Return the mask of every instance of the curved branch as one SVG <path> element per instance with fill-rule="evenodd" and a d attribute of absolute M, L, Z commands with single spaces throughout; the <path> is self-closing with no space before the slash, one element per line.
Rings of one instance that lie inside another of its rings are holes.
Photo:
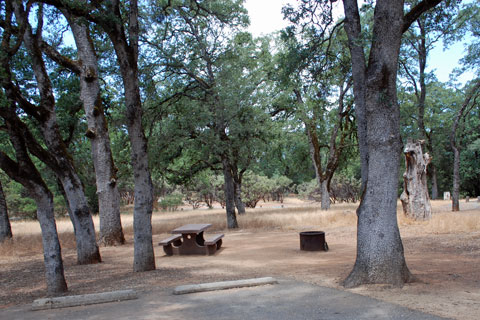
<path fill-rule="evenodd" d="M 433 8 L 441 2 L 443 0 L 423 0 L 410 10 L 404 17 L 404 24 L 402 29 L 402 33 L 406 32 L 409 28 L 413 22 L 414 22 L 425 12 Z"/>

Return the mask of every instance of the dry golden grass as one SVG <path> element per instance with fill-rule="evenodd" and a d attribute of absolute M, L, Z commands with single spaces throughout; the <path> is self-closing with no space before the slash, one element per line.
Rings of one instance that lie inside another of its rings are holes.
<path fill-rule="evenodd" d="M 242 229 L 252 230 L 295 230 L 300 231 L 314 228 L 322 230 L 342 227 L 355 226 L 357 220 L 355 212 L 358 204 L 334 204 L 329 212 L 320 210 L 319 204 L 295 199 L 286 199 L 284 207 L 277 203 L 262 204 L 262 208 L 247 209 L 247 214 L 238 216 L 238 222 Z M 451 212 L 449 201 L 432 201 L 433 211 L 433 218 L 429 221 L 414 221 L 404 217 L 399 203 L 398 210 L 398 220 L 401 229 L 411 227 L 412 231 L 419 234 L 462 233 L 480 231 L 480 203 L 460 204 L 467 209 L 459 212 Z M 213 225 L 212 230 L 226 230 L 225 210 L 221 209 L 207 209 L 191 210 L 185 207 L 185 210 L 172 212 L 154 212 L 152 219 L 153 235 L 167 234 L 173 229 L 181 225 L 189 223 L 209 223 Z M 0 256 L 5 259 L 38 254 L 42 254 L 41 231 L 37 221 L 14 221 L 12 225 L 13 239 L 0 245 Z M 63 249 L 75 249 L 75 243 L 72 225 L 68 218 L 57 219 L 57 228 Z M 131 207 L 125 207 L 122 213 L 122 223 L 127 240 L 133 238 L 133 216 Z M 94 222 L 97 229 L 99 225 L 98 216 L 94 216 Z"/>

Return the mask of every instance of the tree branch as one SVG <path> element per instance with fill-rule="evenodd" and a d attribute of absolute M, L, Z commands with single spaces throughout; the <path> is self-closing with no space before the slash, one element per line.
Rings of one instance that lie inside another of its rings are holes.
<path fill-rule="evenodd" d="M 409 28 L 413 22 L 414 22 L 425 12 L 433 8 L 441 2 L 443 0 L 423 0 L 410 10 L 404 17 L 404 24 L 402 29 L 402 33 L 406 32 Z"/>
<path fill-rule="evenodd" d="M 81 71 L 81 66 L 79 62 L 75 60 L 70 59 L 64 56 L 53 47 L 43 40 L 41 43 L 41 50 L 51 59 L 61 66 L 71 71 L 77 75 L 80 75 Z"/>

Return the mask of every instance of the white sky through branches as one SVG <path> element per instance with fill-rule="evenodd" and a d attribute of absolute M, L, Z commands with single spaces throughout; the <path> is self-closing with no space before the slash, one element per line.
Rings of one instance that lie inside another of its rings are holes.
<path fill-rule="evenodd" d="M 249 12 L 251 23 L 249 30 L 254 36 L 264 35 L 281 29 L 288 26 L 288 22 L 283 20 L 283 16 L 281 12 L 282 7 L 289 3 L 295 5 L 296 0 L 245 0 L 245 6 Z M 458 66 L 458 60 L 462 58 L 464 54 L 464 45 L 461 43 L 456 43 L 447 50 L 444 50 L 441 44 L 431 51 L 429 57 L 427 71 L 435 70 L 435 73 L 439 81 L 444 82 L 449 81 L 449 77 L 452 70 Z M 463 84 L 467 81 L 473 79 L 473 74 L 467 72 L 456 80 Z M 336 2 L 341 6 L 341 1 Z M 342 12 L 343 8 L 339 8 L 339 11 Z"/>

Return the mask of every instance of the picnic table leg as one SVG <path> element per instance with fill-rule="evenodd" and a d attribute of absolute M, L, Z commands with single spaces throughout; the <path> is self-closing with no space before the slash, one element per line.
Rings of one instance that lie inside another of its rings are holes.
<path fill-rule="evenodd" d="M 178 249 L 182 244 L 182 240 L 180 239 L 174 241 L 173 242 L 163 246 L 164 251 L 167 256 L 172 256 L 174 253 L 173 248 L 174 250 L 174 247 Z"/>
<path fill-rule="evenodd" d="M 205 241 L 203 237 L 203 232 L 202 232 L 198 234 L 194 233 L 188 234 L 182 234 L 183 238 L 183 242 L 181 246 L 178 248 L 181 255 L 202 254 L 206 254 L 207 252 L 207 247 L 203 246 Z"/>
<path fill-rule="evenodd" d="M 210 255 L 214 255 L 221 247 L 222 243 L 222 239 L 219 239 L 216 243 L 207 246 L 207 254 Z"/>

